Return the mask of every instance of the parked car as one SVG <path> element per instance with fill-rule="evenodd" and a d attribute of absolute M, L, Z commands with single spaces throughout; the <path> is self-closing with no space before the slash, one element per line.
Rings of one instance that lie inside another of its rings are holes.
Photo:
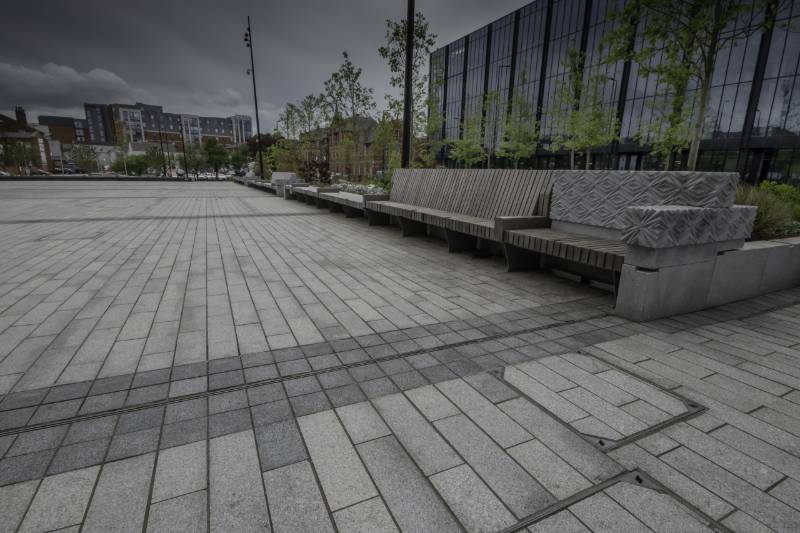
<path fill-rule="evenodd" d="M 49 175 L 49 172 L 47 172 L 41 169 L 37 168 L 31 168 L 30 171 L 30 175 Z"/>
<path fill-rule="evenodd" d="M 10 174 L 9 173 L 4 171 L 0 171 L 0 176 L 10 176 Z"/>

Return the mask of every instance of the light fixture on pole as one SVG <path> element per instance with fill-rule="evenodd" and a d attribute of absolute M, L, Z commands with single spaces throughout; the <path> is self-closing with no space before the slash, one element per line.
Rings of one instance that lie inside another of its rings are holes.
<path fill-rule="evenodd" d="M 247 29 L 244 38 L 245 45 L 250 51 L 250 57 L 251 67 L 247 70 L 247 74 L 252 77 L 254 103 L 256 119 L 257 135 L 257 141 L 256 141 L 259 158 L 259 163 L 260 177 L 263 182 L 264 178 L 264 167 L 261 141 L 260 124 L 255 74 L 253 48 L 252 32 L 250 24 L 250 18 L 248 15 L 247 20 Z"/>
<path fill-rule="evenodd" d="M 402 143 L 401 164 L 401 168 L 409 168 L 411 152 L 411 144 L 413 124 L 413 67 L 415 16 L 415 4 L 414 0 L 407 0 L 406 39 L 406 50 L 405 73 L 404 96 L 403 131 Z"/>

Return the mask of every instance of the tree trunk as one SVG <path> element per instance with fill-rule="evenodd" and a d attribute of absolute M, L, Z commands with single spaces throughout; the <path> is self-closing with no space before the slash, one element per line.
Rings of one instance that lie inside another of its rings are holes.
<path fill-rule="evenodd" d="M 575 169 L 575 152 L 574 150 L 570 150 L 570 169 L 573 170 Z"/>
<path fill-rule="evenodd" d="M 708 56 L 704 59 L 706 60 L 703 71 L 703 78 L 700 85 L 700 98 L 697 112 L 692 129 L 692 135 L 690 149 L 687 164 L 687 169 L 692 171 L 696 170 L 697 161 L 705 116 L 709 103 L 711 86 L 717 54 L 717 48 L 720 38 L 719 31 L 713 35 Z M 719 13 L 715 11 L 715 16 L 719 16 Z"/>
<path fill-rule="evenodd" d="M 585 170 L 590 170 L 591 154 L 591 152 L 587 150 L 586 154 L 585 155 L 586 160 L 585 163 Z"/>

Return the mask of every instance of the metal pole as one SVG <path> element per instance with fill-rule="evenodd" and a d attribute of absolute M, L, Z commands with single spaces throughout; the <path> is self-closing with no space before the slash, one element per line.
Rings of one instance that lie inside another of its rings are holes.
<path fill-rule="evenodd" d="M 248 15 L 247 20 L 247 32 L 245 38 L 246 45 L 250 50 L 250 58 L 251 64 L 250 73 L 252 78 L 256 120 L 257 132 L 257 146 L 259 158 L 260 177 L 263 182 L 264 178 L 264 167 L 262 149 L 261 143 L 260 124 L 256 84 L 254 64 L 252 33 L 250 23 L 250 18 Z"/>
<path fill-rule="evenodd" d="M 403 130 L 401 168 L 409 168 L 410 162 L 411 151 L 413 104 L 413 66 L 414 44 L 415 16 L 415 4 L 414 0 L 407 0 L 407 6 L 408 10 L 406 22 L 406 55 L 405 70 L 404 103 Z"/>
<path fill-rule="evenodd" d="M 184 175 L 187 180 L 189 177 L 189 171 L 187 163 L 186 155 L 185 150 L 185 138 L 183 124 L 183 115 L 180 118 L 180 123 L 181 143 L 183 159 L 184 167 Z"/>
<path fill-rule="evenodd" d="M 158 130 L 160 147 L 162 163 L 162 171 L 164 176 L 168 175 L 167 174 L 166 161 L 164 155 L 164 149 L 162 132 L 161 127 L 161 121 L 159 117 L 158 126 Z"/>

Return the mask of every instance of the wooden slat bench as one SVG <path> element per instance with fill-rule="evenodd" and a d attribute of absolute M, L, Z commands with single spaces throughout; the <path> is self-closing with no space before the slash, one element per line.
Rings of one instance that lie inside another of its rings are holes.
<path fill-rule="evenodd" d="M 395 172 L 389 201 L 367 201 L 366 210 L 370 224 L 387 224 L 392 216 L 398 220 L 404 236 L 427 234 L 430 226 L 444 229 L 450 252 L 477 248 L 479 240 L 500 242 L 504 230 L 522 227 L 540 227 L 546 225 L 550 180 L 554 170 L 509 170 L 403 169 Z"/>
<path fill-rule="evenodd" d="M 334 192 L 319 192 L 318 197 L 326 202 L 331 212 L 343 212 L 347 218 L 363 217 L 366 210 L 366 203 L 372 201 L 383 201 L 389 199 L 389 195 L 379 194 L 360 194 L 338 191 Z"/>
<path fill-rule="evenodd" d="M 637 212 L 638 206 L 656 206 L 659 215 L 667 207 L 666 214 L 696 210 L 710 216 L 739 212 L 732 207 L 737 175 L 717 173 L 678 172 L 572 171 L 557 171 L 552 180 L 551 229 L 513 229 L 505 232 L 502 238 L 509 272 L 528 266 L 553 267 L 617 286 L 625 264 L 631 262 L 631 253 L 637 254 L 635 259 L 644 256 L 648 268 L 660 267 L 666 253 L 639 246 L 630 247 L 633 241 L 622 238 L 631 224 L 631 212 Z M 680 226 L 673 228 L 663 220 L 645 231 L 648 235 L 678 233 L 696 229 Z M 719 249 L 742 244 L 743 237 L 737 237 L 730 243 L 717 243 L 699 251 L 713 255 Z M 683 248 L 677 252 L 680 261 L 687 261 Z M 690 238 L 686 245 L 694 245 Z"/>
<path fill-rule="evenodd" d="M 305 187 L 292 186 L 292 195 L 299 201 L 304 201 L 309 204 L 315 205 L 319 208 L 324 208 L 328 206 L 328 204 L 326 200 L 320 197 L 320 193 L 329 193 L 339 191 L 335 188 L 331 187 L 303 186 Z"/>

